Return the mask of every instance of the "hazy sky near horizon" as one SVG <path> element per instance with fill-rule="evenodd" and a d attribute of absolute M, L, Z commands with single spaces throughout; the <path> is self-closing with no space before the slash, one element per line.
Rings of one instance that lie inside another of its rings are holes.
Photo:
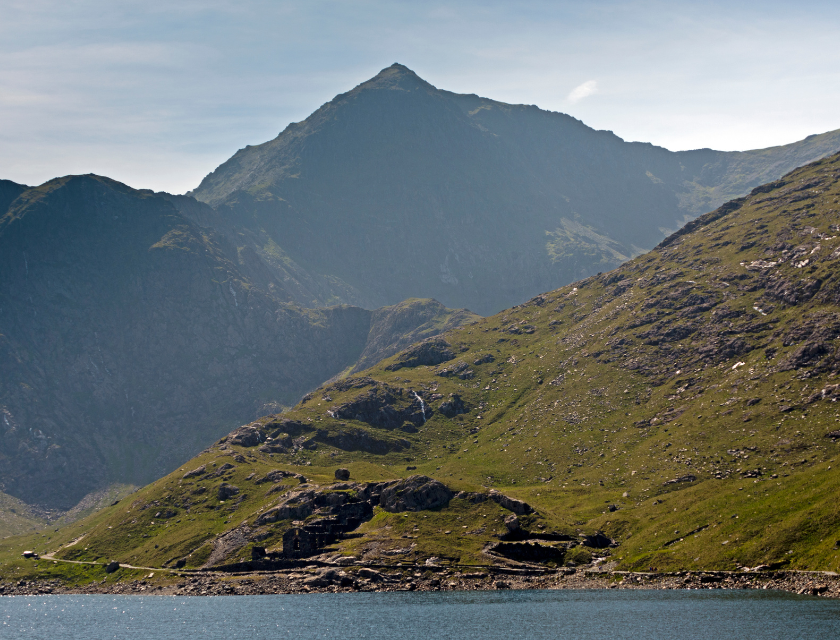
<path fill-rule="evenodd" d="M 707 147 L 735 151 L 783 144 L 840 127 L 840 3 L 810 0 L 796 2 L 562 1 L 521 0 L 514 2 L 461 0 L 417 2 L 352 1 L 104 0 L 0 0 L 0 177 L 34 185 L 60 175 L 91 172 L 106 175 L 136 187 L 182 193 L 197 186 L 202 178 L 241 147 L 272 139 L 291 122 L 300 121 L 325 102 L 399 61 L 439 88 L 569 113 L 593 128 L 611 130 L 626 140 L 648 141 L 673 150 Z"/>

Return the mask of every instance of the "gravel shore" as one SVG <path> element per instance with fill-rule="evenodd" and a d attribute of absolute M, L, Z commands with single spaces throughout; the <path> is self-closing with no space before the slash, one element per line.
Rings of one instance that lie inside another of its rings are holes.
<path fill-rule="evenodd" d="M 213 573 L 182 574 L 177 576 L 159 575 L 143 580 L 92 583 L 82 586 L 67 586 L 58 581 L 34 581 L 0 582 L 0 595 L 89 594 L 162 595 L 202 596 L 363 592 L 526 589 L 772 589 L 805 595 L 840 598 L 840 575 L 826 572 L 726 572 L 720 571 L 668 573 L 592 572 L 585 569 L 511 573 L 488 570 L 471 571 L 454 569 L 431 571 L 418 568 L 392 570 L 363 567 L 313 567 L 296 570 L 236 575 Z"/>

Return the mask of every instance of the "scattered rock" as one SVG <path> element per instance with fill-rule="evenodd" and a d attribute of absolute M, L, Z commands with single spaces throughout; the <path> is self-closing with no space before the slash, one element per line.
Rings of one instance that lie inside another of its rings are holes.
<path fill-rule="evenodd" d="M 458 361 L 458 362 L 435 372 L 435 375 L 442 377 L 457 377 L 465 380 L 473 378 L 474 374 L 473 370 L 469 370 L 469 365 L 463 361 Z"/>
<path fill-rule="evenodd" d="M 255 480 L 255 484 L 261 484 L 267 482 L 277 483 L 286 478 L 295 478 L 299 483 L 303 484 L 307 482 L 307 479 L 302 475 L 298 473 L 284 471 L 282 470 L 271 470 L 264 476 Z"/>
<path fill-rule="evenodd" d="M 789 305 L 796 305 L 811 299 L 819 290 L 822 285 L 822 281 L 818 279 L 802 279 L 797 281 L 787 280 L 780 278 L 772 278 L 766 287 L 764 292 L 766 296 L 772 299 L 783 301 Z"/>
<path fill-rule="evenodd" d="M 375 570 L 369 568 L 363 567 L 357 573 L 357 577 L 377 582 L 383 580 L 383 577 L 381 573 Z"/>
<path fill-rule="evenodd" d="M 780 363 L 778 369 L 781 371 L 795 370 L 815 363 L 829 353 L 829 349 L 827 345 L 821 342 L 809 342 L 797 348 Z"/>

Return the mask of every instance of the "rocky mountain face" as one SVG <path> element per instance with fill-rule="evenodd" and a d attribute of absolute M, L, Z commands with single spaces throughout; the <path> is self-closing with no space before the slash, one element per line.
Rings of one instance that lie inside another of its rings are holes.
<path fill-rule="evenodd" d="M 358 501 L 365 486 L 417 475 L 446 485 L 450 502 L 424 513 L 378 511 L 346 538 L 332 539 L 317 557 L 381 563 L 490 562 L 593 562 L 612 568 L 672 570 L 759 567 L 840 570 L 837 503 L 840 382 L 840 153 L 794 171 L 699 218 L 649 252 L 613 270 L 539 296 L 496 315 L 418 343 L 363 372 L 320 387 L 283 415 L 270 415 L 243 426 L 179 469 L 63 536 L 69 541 L 86 530 L 85 548 L 68 548 L 66 558 L 136 558 L 148 567 L 180 558 L 189 567 L 205 564 L 217 542 L 235 530 L 238 541 L 227 556 L 231 562 L 249 560 L 251 545 L 278 554 L 290 529 L 329 526 L 328 511 L 295 511 L 306 498 L 316 506 Z M 520 512 L 487 500 L 493 491 L 529 506 Z M 148 524 L 147 506 L 181 519 Z M 512 547 L 498 547 L 500 539 L 518 541 Z"/>
<path fill-rule="evenodd" d="M 194 222 L 215 215 L 212 209 L 188 198 L 135 190 L 97 175 L 55 179 L 37 188 L 0 182 L 0 370 L 0 485 L 7 494 L 50 508 L 70 508 L 84 495 L 114 483 L 142 485 L 167 472 L 246 419 L 290 405 L 320 383 L 363 361 L 369 364 L 402 348 L 408 335 L 428 336 L 476 317 L 467 311 L 453 312 L 432 300 L 414 300 L 394 308 L 372 311 L 343 305 L 311 310 L 288 303 L 258 259 L 223 234 Z"/>
<path fill-rule="evenodd" d="M 539 293 L 612 268 L 649 249 L 686 222 L 801 165 L 840 149 L 838 130 L 783 147 L 735 153 L 701 150 L 675 153 L 646 143 L 627 143 L 609 131 L 595 131 L 571 116 L 437 89 L 397 63 L 365 83 L 323 105 L 303 122 L 290 124 L 275 140 L 244 148 L 206 177 L 192 195 L 216 208 L 214 227 L 235 238 L 254 258 L 259 257 L 289 300 L 311 307 L 346 302 L 372 308 L 395 303 L 409 296 L 432 297 L 449 306 L 466 307 L 485 315 L 519 303 Z"/>

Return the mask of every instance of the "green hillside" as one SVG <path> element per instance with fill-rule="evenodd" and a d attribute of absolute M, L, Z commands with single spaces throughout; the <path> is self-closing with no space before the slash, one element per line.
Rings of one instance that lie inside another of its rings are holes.
<path fill-rule="evenodd" d="M 4 493 L 0 493 L 0 539 L 27 533 L 41 529 L 47 523 L 42 514 L 38 514 L 27 504 L 15 498 Z"/>
<path fill-rule="evenodd" d="M 113 506 L 42 540 L 44 551 L 70 543 L 57 557 L 82 560 L 115 559 L 144 566 L 215 566 L 250 560 L 254 545 L 275 551 L 294 520 L 311 521 L 326 511 L 301 509 L 302 504 L 343 504 L 391 486 L 391 506 L 384 499 L 353 534 L 319 551 L 321 559 L 341 554 L 369 563 L 425 562 L 434 557 L 467 564 L 510 563 L 517 549 L 496 547 L 501 539 L 535 542 L 546 563 L 590 562 L 627 569 L 730 569 L 760 566 L 840 571 L 840 470 L 838 466 L 840 289 L 840 154 L 793 172 L 693 222 L 652 251 L 616 269 L 535 298 L 520 306 L 413 346 L 367 370 L 316 390 L 290 412 L 265 417 L 233 433 L 184 466 Z M 457 494 L 418 511 L 393 502 L 394 494 L 411 500 L 417 477 L 402 485 L 370 485 L 418 475 L 433 477 Z M 335 468 L 348 468 L 351 481 L 333 486 Z M 587 536 L 599 532 L 616 542 L 612 549 Z M 7 558 L 31 541 L 19 540 L 5 546 Z M 25 561 L 14 561 L 7 571 L 24 571 Z"/>

